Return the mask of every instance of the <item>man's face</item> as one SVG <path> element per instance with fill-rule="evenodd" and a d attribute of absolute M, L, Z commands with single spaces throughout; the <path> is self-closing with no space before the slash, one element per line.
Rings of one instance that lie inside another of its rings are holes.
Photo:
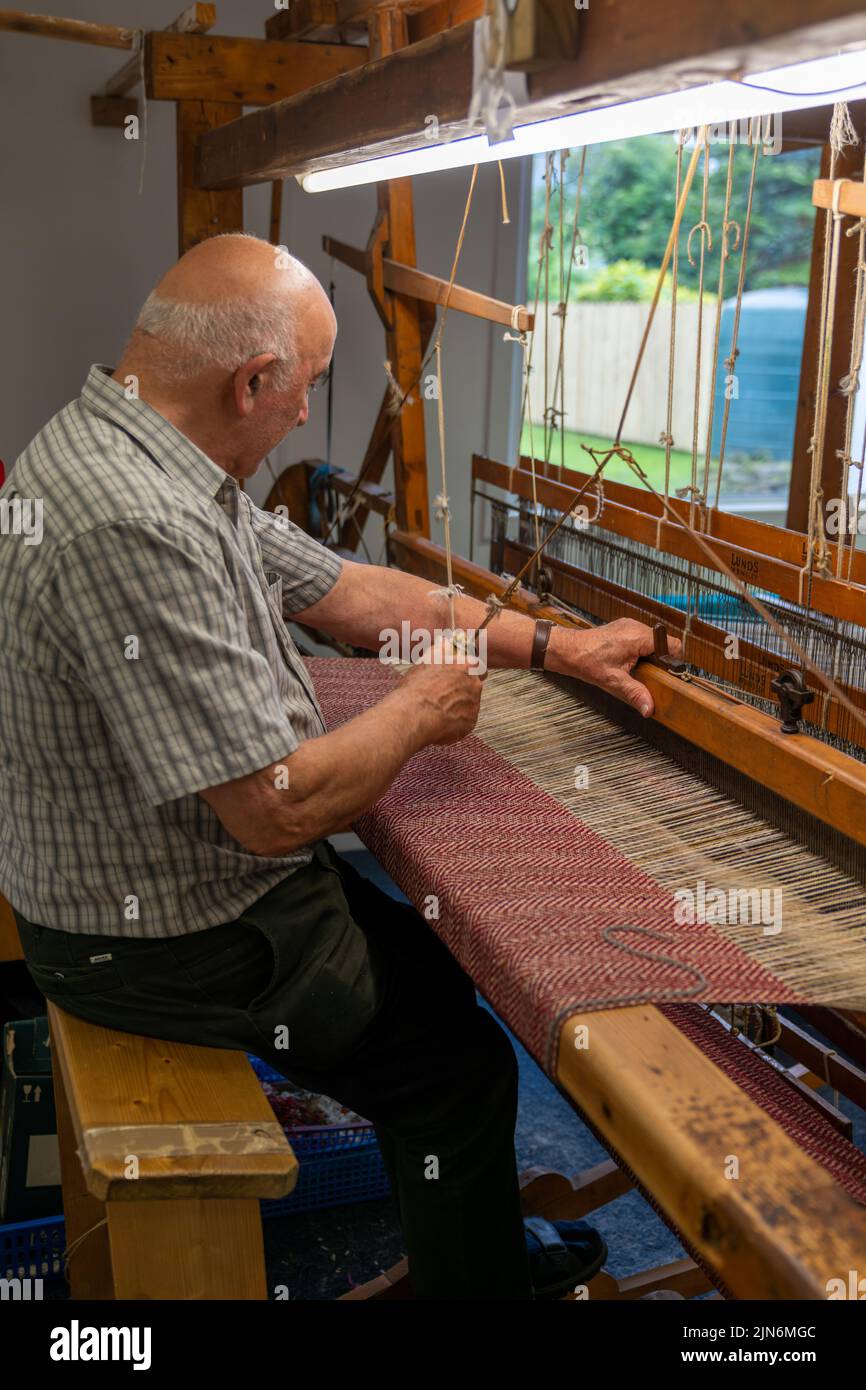
<path fill-rule="evenodd" d="M 296 336 L 300 352 L 299 362 L 288 387 L 275 389 L 270 371 L 266 368 L 261 374 L 261 385 L 256 394 L 254 407 L 245 422 L 242 477 L 251 477 L 257 470 L 263 458 L 281 442 L 292 430 L 305 424 L 309 416 L 310 393 L 325 383 L 330 365 L 336 333 L 336 321 L 331 307 L 323 293 L 319 291 L 304 308 L 297 325 Z"/>

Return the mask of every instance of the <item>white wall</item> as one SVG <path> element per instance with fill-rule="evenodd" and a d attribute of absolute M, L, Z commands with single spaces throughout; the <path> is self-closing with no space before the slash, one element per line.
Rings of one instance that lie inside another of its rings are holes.
<path fill-rule="evenodd" d="M 123 52 L 0 32 L 0 456 L 9 466 L 45 421 L 78 391 L 92 361 L 115 361 L 142 301 L 177 253 L 174 105 L 148 102 L 144 189 L 138 193 L 142 144 L 125 140 L 121 131 L 90 126 L 89 98 L 128 57 Z M 468 544 L 469 460 L 474 449 L 504 457 L 508 437 L 515 349 L 502 341 L 502 330 L 452 312 L 443 338 L 449 481 L 459 550 Z M 335 360 L 333 461 L 354 471 L 358 468 L 384 385 L 384 336 L 360 275 L 338 264 L 333 268 L 340 330 Z M 500 228 L 497 166 L 481 168 L 458 280 L 467 285 L 511 301 L 524 257 L 518 253 L 521 169 L 514 160 L 506 165 L 513 223 Z M 372 188 L 309 196 L 292 180 L 285 184 L 282 240 L 328 284 L 330 266 L 320 247 L 324 232 L 361 247 L 365 242 L 376 209 Z M 468 170 L 416 179 L 416 219 L 419 266 L 447 277 L 466 198 Z M 54 0 L 43 9 L 64 17 L 159 28 L 183 9 L 183 0 Z M 308 427 L 288 437 L 273 461 L 277 469 L 304 457 L 323 457 L 325 394 L 318 394 Z M 218 0 L 218 32 L 263 37 L 268 0 Z M 246 229 L 267 236 L 269 196 L 269 185 L 246 192 Z M 434 412 L 428 407 L 430 465 L 438 460 Z M 251 490 L 258 501 L 267 490 L 268 477 L 261 471 Z"/>

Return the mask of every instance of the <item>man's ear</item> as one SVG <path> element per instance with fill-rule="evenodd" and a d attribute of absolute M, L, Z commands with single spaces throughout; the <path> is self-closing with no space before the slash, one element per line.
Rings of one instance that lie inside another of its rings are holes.
<path fill-rule="evenodd" d="M 262 353 L 248 361 L 233 374 L 233 389 L 235 406 L 239 416 L 247 416 L 253 410 L 256 398 L 262 386 L 262 375 L 276 359 L 275 353 Z"/>

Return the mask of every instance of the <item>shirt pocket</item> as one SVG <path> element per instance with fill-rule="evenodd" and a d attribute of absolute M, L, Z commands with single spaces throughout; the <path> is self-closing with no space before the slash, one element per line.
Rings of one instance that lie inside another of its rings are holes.
<path fill-rule="evenodd" d="M 283 621 L 283 578 L 278 572 L 268 571 L 265 574 L 267 585 L 267 601 L 272 613 L 282 627 Z"/>

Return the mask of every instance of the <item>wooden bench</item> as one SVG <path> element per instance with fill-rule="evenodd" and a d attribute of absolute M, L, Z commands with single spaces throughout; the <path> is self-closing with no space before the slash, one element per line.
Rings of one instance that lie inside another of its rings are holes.
<path fill-rule="evenodd" d="M 17 926 L 12 908 L 5 898 L 0 895 L 0 962 L 20 961 L 24 959 Z"/>
<path fill-rule="evenodd" d="M 266 1299 L 267 1293 L 259 1199 L 285 1197 L 297 1183 L 298 1162 L 244 1053 L 167 1042 L 99 1027 L 82 1021 L 48 1003 L 67 1240 L 68 1274 L 72 1299 Z"/>

